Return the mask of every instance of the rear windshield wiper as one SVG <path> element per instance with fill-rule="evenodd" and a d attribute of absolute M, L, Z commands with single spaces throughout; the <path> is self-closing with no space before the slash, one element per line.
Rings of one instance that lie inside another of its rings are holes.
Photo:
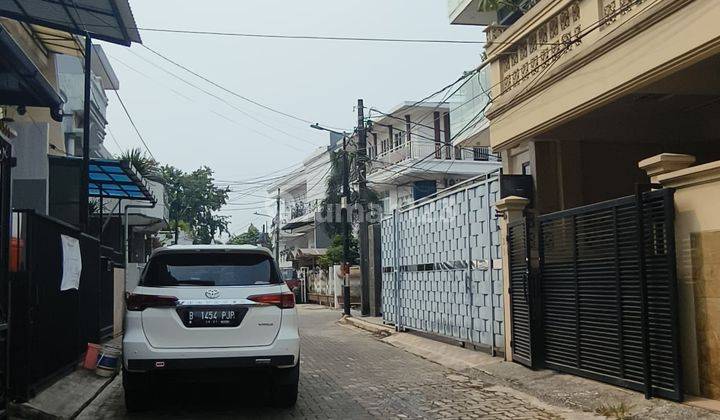
<path fill-rule="evenodd" d="M 203 280 L 179 280 L 175 283 L 178 285 L 198 285 L 209 286 L 213 286 L 215 285 L 215 281 Z"/>

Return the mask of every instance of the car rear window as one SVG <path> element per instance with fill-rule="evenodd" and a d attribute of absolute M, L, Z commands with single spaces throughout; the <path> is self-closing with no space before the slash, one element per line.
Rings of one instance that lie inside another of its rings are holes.
<path fill-rule="evenodd" d="M 144 286 L 156 287 L 179 286 L 242 286 L 272 284 L 281 282 L 271 258 L 265 254 L 243 253 L 169 253 L 155 256 L 151 260 L 140 284 Z"/>

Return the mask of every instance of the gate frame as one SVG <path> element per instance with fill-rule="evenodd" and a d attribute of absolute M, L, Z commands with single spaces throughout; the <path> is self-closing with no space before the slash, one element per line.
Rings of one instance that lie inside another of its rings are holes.
<path fill-rule="evenodd" d="M 541 223 L 570 216 L 573 218 L 573 233 L 576 229 L 574 220 L 579 209 L 589 212 L 606 208 L 608 204 L 633 201 L 635 206 L 636 220 L 635 232 L 638 250 L 638 280 L 640 287 L 641 334 L 643 346 L 643 371 L 644 381 L 639 388 L 634 381 L 567 366 L 560 366 L 546 361 L 544 352 L 540 352 L 540 367 L 556 370 L 643 392 L 648 400 L 656 395 L 676 401 L 682 401 L 684 395 L 682 367 L 679 337 L 679 310 L 677 284 L 675 231 L 674 226 L 675 213 L 673 195 L 675 190 L 656 184 L 636 184 L 636 194 L 615 199 L 546 214 L 537 218 L 538 231 L 537 242 L 539 265 L 537 272 L 537 283 L 539 292 L 542 293 L 543 283 L 542 271 L 544 256 Z M 670 301 L 670 330 L 674 373 L 674 390 L 656 392 L 652 382 L 651 350 L 649 340 L 647 278 L 645 267 L 646 261 L 644 253 L 647 243 L 644 239 L 645 232 L 644 207 L 646 193 L 654 193 L 663 199 L 663 213 L 665 222 L 666 250 L 668 261 L 668 293 Z M 540 323 L 536 325 L 539 332 L 543 329 L 542 318 L 544 311 L 542 295 L 540 295 L 536 305 L 541 312 Z M 531 335 L 535 341 L 544 347 L 544 335 Z M 577 254 L 577 246 L 573 245 L 573 253 Z M 617 208 L 614 208 L 613 215 L 617 217 Z M 526 242 L 529 254 L 531 246 Z M 581 349 L 578 345 L 578 357 Z"/>
<path fill-rule="evenodd" d="M 487 198 L 484 204 L 487 208 L 488 236 L 488 246 L 489 252 L 487 270 L 489 274 L 490 287 L 491 293 L 495 292 L 492 276 L 494 266 L 491 246 L 503 244 L 501 239 L 499 244 L 494 244 L 490 224 L 493 220 L 497 221 L 500 217 L 494 216 L 493 207 L 500 199 L 493 204 L 490 199 L 491 184 L 497 182 L 499 195 L 501 169 L 497 169 L 469 179 L 457 184 L 451 188 L 440 191 L 416 201 L 405 207 L 393 210 L 393 214 L 385 219 L 385 221 L 391 220 L 393 232 L 393 267 L 383 267 L 381 271 L 392 270 L 393 275 L 395 330 L 400 331 L 405 331 L 409 329 L 404 322 L 401 304 L 401 273 L 405 271 L 400 265 L 399 244 L 399 215 L 448 196 L 462 193 L 464 197 L 463 203 L 471 204 L 467 192 L 476 187 L 483 188 Z M 490 333 L 491 337 L 490 344 L 472 341 L 471 336 L 466 340 L 444 334 L 421 330 L 417 331 L 460 342 L 463 346 L 470 345 L 480 348 L 487 347 L 491 355 L 495 356 L 499 348 L 495 334 L 506 336 L 506 328 L 495 328 L 495 309 L 501 308 L 505 311 L 505 303 L 503 299 L 501 306 L 496 306 L 491 294 L 490 312 L 491 324 Z M 471 225 L 468 223 L 468 255 L 461 260 L 467 266 L 465 270 L 465 279 L 466 291 L 470 296 L 472 306 L 472 273 L 476 265 L 472 258 L 472 250 L 470 246 Z M 501 273 L 499 281 L 504 284 L 504 275 Z M 502 238 L 502 227 L 498 227 L 497 231 Z M 507 349 L 504 344 L 502 352 L 507 353 Z M 502 259 L 503 255 L 501 250 L 499 257 Z M 504 263 L 499 269 L 504 270 Z M 505 326 L 508 320 L 503 319 Z M 468 212 L 468 222 L 470 217 Z"/>

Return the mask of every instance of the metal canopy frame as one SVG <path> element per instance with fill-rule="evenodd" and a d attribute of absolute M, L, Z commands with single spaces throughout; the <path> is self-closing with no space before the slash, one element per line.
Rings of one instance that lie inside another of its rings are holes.
<path fill-rule="evenodd" d="M 124 199 L 143 201 L 155 201 L 155 198 L 149 190 L 141 176 L 127 163 L 122 161 L 103 159 L 90 159 L 89 174 L 88 196 L 97 198 Z"/>
<path fill-rule="evenodd" d="M 0 17 L 5 17 L 29 24 L 36 25 L 69 33 L 72 37 L 63 40 L 63 36 L 59 35 L 60 40 L 56 39 L 58 34 L 44 34 L 46 43 L 59 49 L 67 48 L 67 42 L 73 41 L 72 35 L 85 36 L 84 53 L 79 51 L 84 57 L 84 102 L 83 145 L 82 149 L 83 165 L 81 184 L 81 196 L 79 210 L 79 220 L 81 229 L 88 231 L 89 214 L 90 136 L 90 118 L 92 51 L 92 38 L 127 46 L 134 42 L 142 43 L 128 0 L 0 0 Z M 38 28 L 32 29 L 37 32 Z"/>
<path fill-rule="evenodd" d="M 140 43 L 141 39 L 128 0 L 0 0 L 0 16 L 32 24 L 39 25 L 71 33 L 77 35 L 88 35 L 93 38 L 130 47 L 132 42 Z"/>

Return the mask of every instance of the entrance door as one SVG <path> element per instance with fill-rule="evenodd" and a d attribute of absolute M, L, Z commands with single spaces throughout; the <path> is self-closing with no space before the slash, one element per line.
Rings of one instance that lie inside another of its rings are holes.
<path fill-rule="evenodd" d="M 512 329 L 511 343 L 513 360 L 529 367 L 535 367 L 536 361 L 534 356 L 535 352 L 536 340 L 532 339 L 537 329 L 533 327 L 535 323 L 533 294 L 534 288 L 530 259 L 530 250 L 529 241 L 530 233 L 527 221 L 523 219 L 522 221 L 513 223 L 508 226 L 508 235 L 507 242 L 509 249 L 510 306 Z"/>

